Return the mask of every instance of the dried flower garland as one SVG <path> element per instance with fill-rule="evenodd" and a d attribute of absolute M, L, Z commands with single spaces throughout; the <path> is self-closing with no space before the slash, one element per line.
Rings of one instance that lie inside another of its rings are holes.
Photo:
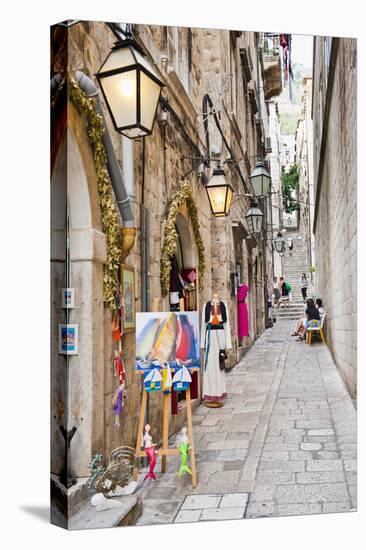
<path fill-rule="evenodd" d="M 203 289 L 203 283 L 206 263 L 205 256 L 205 250 L 201 236 L 197 210 L 194 200 L 193 191 L 191 186 L 188 182 L 184 182 L 173 195 L 169 204 L 169 208 L 164 230 L 164 240 L 161 258 L 161 271 L 160 275 L 162 291 L 162 295 L 165 296 L 169 293 L 170 279 L 170 273 L 172 265 L 171 260 L 172 256 L 176 253 L 177 247 L 177 232 L 175 224 L 178 213 L 181 206 L 186 203 L 191 220 L 196 244 L 198 250 L 199 266 L 198 264 L 199 284 L 200 288 Z"/>
<path fill-rule="evenodd" d="M 96 104 L 95 99 L 87 97 L 69 73 L 68 75 L 68 82 L 69 96 L 80 115 L 85 115 L 87 127 L 86 126 L 87 133 L 92 150 L 97 179 L 100 206 L 102 215 L 103 230 L 106 236 L 107 244 L 107 260 L 104 266 L 104 274 L 103 278 L 104 286 L 104 302 L 105 306 L 112 310 L 116 308 L 115 301 L 115 297 L 117 286 L 116 270 L 118 269 L 121 260 L 120 229 L 116 204 L 112 190 L 111 184 L 106 167 L 107 158 L 102 138 L 104 130 L 102 117 L 96 111 Z"/>

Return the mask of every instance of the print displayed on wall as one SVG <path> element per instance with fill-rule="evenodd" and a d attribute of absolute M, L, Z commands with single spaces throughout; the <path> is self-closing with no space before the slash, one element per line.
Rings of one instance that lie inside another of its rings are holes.
<path fill-rule="evenodd" d="M 62 308 L 70 309 L 75 307 L 75 289 L 73 288 L 63 288 L 62 291 Z"/>
<path fill-rule="evenodd" d="M 59 350 L 59 354 L 74 355 L 78 354 L 78 324 L 59 324 L 58 328 Z"/>
<path fill-rule="evenodd" d="M 122 264 L 121 267 L 121 292 L 123 297 L 124 303 L 124 313 L 122 321 L 122 328 L 123 332 L 132 332 L 136 329 L 136 324 L 135 317 L 136 319 L 135 304 L 135 271 L 132 267 Z"/>
<path fill-rule="evenodd" d="M 188 368 L 200 368 L 198 312 L 137 312 L 136 341 L 136 369 L 140 371 L 146 371 L 157 366 L 163 366 L 167 364 L 174 369 L 184 366 Z"/>
<path fill-rule="evenodd" d="M 237 13 L 235 30 L 199 27 L 180 27 L 146 23 L 68 20 L 52 26 L 50 80 L 51 102 L 51 280 L 52 298 L 51 467 L 52 521 L 74 530 L 132 524 L 137 526 L 215 520 L 355 511 L 357 482 L 357 325 L 356 320 L 357 224 L 357 42 L 352 38 L 295 34 L 246 30 L 244 11 L 242 21 Z M 301 290 L 303 272 L 309 281 L 305 298 Z M 345 261 L 337 263 L 340 242 Z M 284 293 L 291 286 L 291 301 Z"/>

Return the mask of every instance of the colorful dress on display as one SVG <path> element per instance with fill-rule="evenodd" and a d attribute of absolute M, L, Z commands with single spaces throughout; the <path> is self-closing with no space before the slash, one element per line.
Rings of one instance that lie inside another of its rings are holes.
<path fill-rule="evenodd" d="M 232 349 L 230 326 L 228 311 L 225 302 L 213 302 L 209 301 L 204 305 L 202 313 L 201 338 L 201 348 L 205 350 L 204 356 L 203 389 L 203 399 L 208 402 L 222 402 L 226 397 L 226 391 L 225 372 L 220 370 L 219 361 L 219 350 Z"/>
<path fill-rule="evenodd" d="M 245 302 L 249 289 L 249 287 L 245 284 L 238 286 L 237 297 L 237 303 L 238 325 L 238 337 L 241 338 L 245 336 L 249 336 L 249 322 L 248 311 L 247 306 Z"/>

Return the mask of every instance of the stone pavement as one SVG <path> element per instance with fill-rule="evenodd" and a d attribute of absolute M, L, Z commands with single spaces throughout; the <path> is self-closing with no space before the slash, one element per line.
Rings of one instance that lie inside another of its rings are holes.
<path fill-rule="evenodd" d="M 198 487 L 192 490 L 189 474 L 177 479 L 179 457 L 169 457 L 167 474 L 160 474 L 160 463 L 156 465 L 157 481 L 149 480 L 142 484 L 143 513 L 136 524 L 141 525 L 308 514 L 356 510 L 356 411 L 327 349 L 321 342 L 310 345 L 295 341 L 290 335 L 293 329 L 293 322 L 280 321 L 264 333 L 227 377 L 228 397 L 224 408 L 210 409 L 201 404 L 194 414 L 194 431 L 198 480 Z M 142 470 L 139 479 L 144 479 Z"/>

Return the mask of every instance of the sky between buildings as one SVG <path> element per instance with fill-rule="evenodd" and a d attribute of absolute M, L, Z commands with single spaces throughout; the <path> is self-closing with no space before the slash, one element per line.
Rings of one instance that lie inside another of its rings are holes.
<path fill-rule="evenodd" d="M 292 62 L 295 63 L 301 64 L 308 68 L 312 68 L 313 58 L 313 35 L 306 35 L 292 34 Z"/>

